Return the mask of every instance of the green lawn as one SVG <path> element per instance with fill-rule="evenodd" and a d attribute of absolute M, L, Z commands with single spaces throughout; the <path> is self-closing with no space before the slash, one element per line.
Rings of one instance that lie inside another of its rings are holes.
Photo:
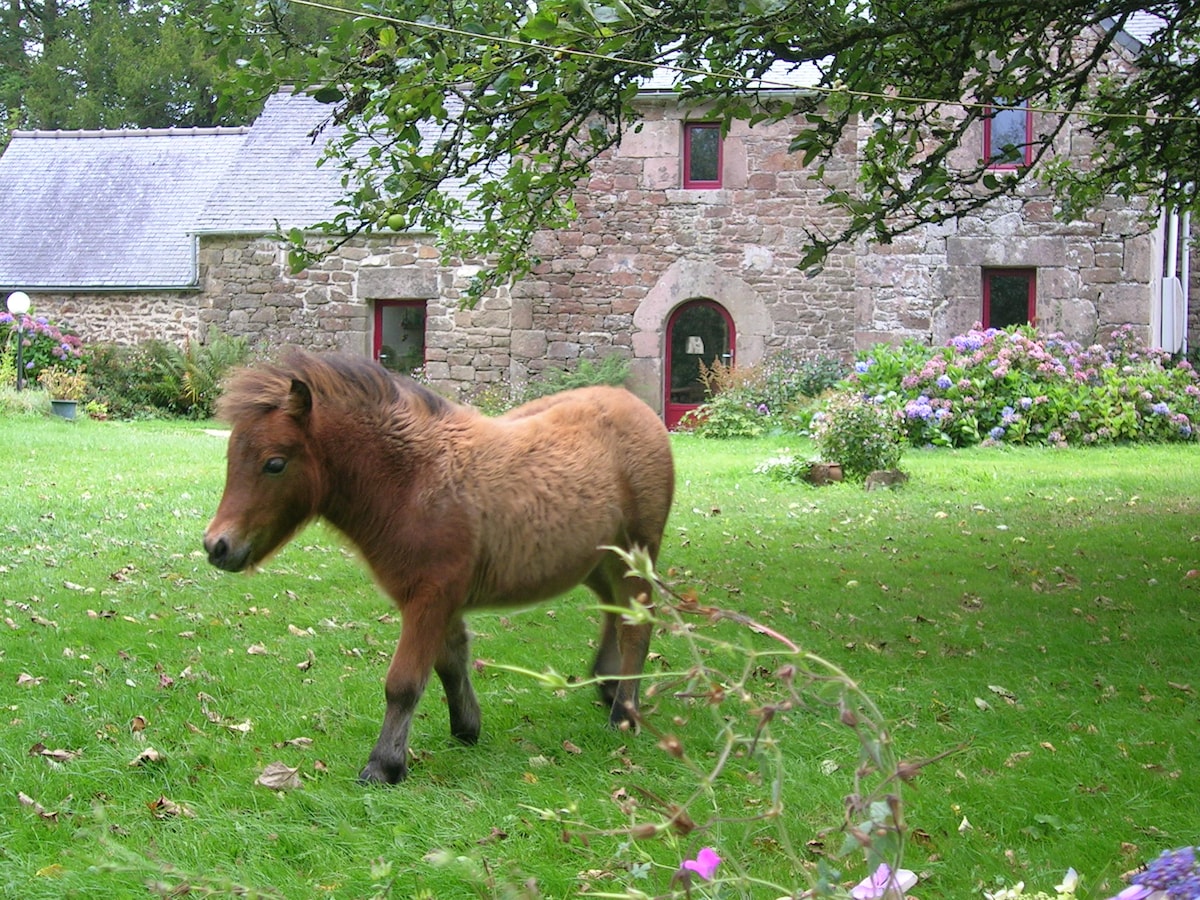
<path fill-rule="evenodd" d="M 686 634 L 657 636 L 650 668 L 657 679 L 693 669 L 733 690 L 720 708 L 663 691 L 651 705 L 650 728 L 681 740 L 686 759 L 663 752 L 655 735 L 609 732 L 591 689 L 549 689 L 538 680 L 486 665 L 475 676 L 485 722 L 478 747 L 451 743 L 439 686 L 430 687 L 413 728 L 413 775 L 398 788 L 365 788 L 354 780 L 377 734 L 383 705 L 381 684 L 399 624 L 355 559 L 325 527 L 310 528 L 255 576 L 221 574 L 206 564 L 199 539 L 222 491 L 224 442 L 193 423 L 128 424 L 0 418 L 4 487 L 0 516 L 0 692 L 6 712 L 0 730 L 0 897 L 88 898 L 246 892 L 279 897 L 569 897 L 581 892 L 666 894 L 679 861 L 710 844 L 727 860 L 721 868 L 800 891 L 819 857 L 841 843 L 819 832 L 839 825 L 858 755 L 853 735 L 818 707 L 778 715 L 761 757 L 737 756 L 705 790 L 696 781 L 721 758 L 720 725 L 753 720 L 732 694 L 775 690 L 780 646 L 759 633 L 694 617 Z M 666 578 L 704 603 L 747 614 L 850 673 L 887 716 L 896 753 L 908 761 L 954 752 L 924 768 L 904 793 L 909 836 L 904 865 L 921 873 L 920 899 L 974 897 L 1004 881 L 1050 890 L 1069 865 L 1084 876 L 1081 898 L 1115 894 L 1121 873 L 1166 848 L 1196 843 L 1200 766 L 1197 658 L 1200 510 L 1197 447 L 911 452 L 903 462 L 912 479 L 901 491 L 779 485 L 751 472 L 756 464 L 793 441 L 713 442 L 678 436 L 679 491 L 661 561 Z M 582 678 L 590 661 L 599 616 L 580 590 L 554 605 L 473 619 L 478 659 Z M 627 832 L 692 797 L 686 808 L 697 829 L 635 840 Z M 254 782 L 275 761 L 297 769 L 302 787 L 281 793 Z M 764 820 L 776 771 L 782 771 L 782 816 Z M 721 896 L 777 897 L 779 890 L 723 884 Z M 838 863 L 849 882 L 865 874 L 862 856 Z M 151 747 L 162 759 L 129 765 Z"/>

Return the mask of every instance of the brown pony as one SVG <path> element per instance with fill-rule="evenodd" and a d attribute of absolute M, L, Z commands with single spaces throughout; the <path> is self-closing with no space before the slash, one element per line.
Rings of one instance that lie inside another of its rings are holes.
<path fill-rule="evenodd" d="M 446 691 L 452 735 L 473 744 L 480 732 L 480 711 L 471 683 L 464 613 L 475 609 L 521 605 L 548 599 L 583 582 L 613 608 L 648 599 L 649 585 L 628 575 L 623 561 L 603 546 L 644 547 L 653 558 L 659 550 L 673 494 L 673 462 L 666 428 L 651 409 L 623 388 L 585 388 L 542 398 L 494 419 L 449 402 L 420 385 L 359 357 L 294 352 L 278 365 L 242 370 L 233 377 L 219 403 L 218 414 L 231 423 L 225 492 L 203 539 L 210 563 L 231 572 L 256 567 L 309 521 L 322 516 L 358 547 L 377 580 L 402 613 L 402 633 L 386 677 L 386 710 L 379 738 L 359 779 L 394 784 L 407 776 L 407 739 L 411 718 L 432 670 L 437 673 Z M 616 728 L 636 724 L 639 677 L 647 654 L 651 628 L 606 611 L 592 674 L 601 676 L 601 692 Z"/>

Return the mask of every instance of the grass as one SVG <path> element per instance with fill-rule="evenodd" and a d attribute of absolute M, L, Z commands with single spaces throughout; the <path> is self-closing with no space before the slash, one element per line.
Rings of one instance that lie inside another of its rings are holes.
<path fill-rule="evenodd" d="M 743 759 L 688 806 L 698 830 L 633 841 L 622 830 L 695 791 L 696 779 L 652 737 L 608 732 L 591 690 L 548 690 L 536 680 L 489 666 L 477 673 L 485 735 L 473 749 L 450 743 L 439 686 L 430 688 L 413 729 L 413 776 L 397 789 L 364 788 L 353 780 L 378 732 L 384 674 L 399 624 L 351 554 L 322 526 L 311 527 L 254 577 L 221 574 L 205 563 L 198 541 L 223 485 L 223 442 L 197 424 L 75 422 L 0 417 L 6 491 L 0 511 L 0 690 L 5 712 L 0 732 L 0 895 L 29 898 L 145 896 L 150 892 L 293 897 L 505 897 L 571 897 L 581 892 L 666 891 L 678 860 L 712 844 L 730 866 L 796 889 L 831 842 L 820 830 L 839 824 L 857 758 L 854 738 L 827 716 L 794 711 L 773 726 L 787 776 L 779 821 L 733 822 L 762 808 L 770 781 Z M 905 865 L 922 873 L 921 898 L 965 898 L 1016 880 L 1048 891 L 1069 865 L 1084 874 L 1083 898 L 1115 894 L 1121 873 L 1166 848 L 1197 842 L 1193 802 L 1200 790 L 1196 664 L 1200 521 L 1195 447 L 915 452 L 904 459 L 912 480 L 898 492 L 775 484 L 751 472 L 787 440 L 708 442 L 682 435 L 675 440 L 681 482 L 662 561 L 670 579 L 708 603 L 751 615 L 851 673 L 887 716 L 897 752 L 910 761 L 955 751 L 925 768 L 904 795 L 910 836 Z M 552 605 L 473 619 L 476 656 L 505 665 L 585 675 L 598 617 L 581 590 Z M 724 707 L 706 711 L 666 693 L 656 701 L 651 725 L 680 735 L 692 761 L 711 764 Z M 686 669 L 697 654 L 716 670 L 737 671 L 737 658 L 660 634 L 651 672 Z M 273 761 L 297 768 L 303 787 L 283 793 L 254 784 Z M 755 655 L 770 645 L 760 637 L 699 621 L 694 634 L 717 634 Z M 863 876 L 862 859 L 845 862 L 846 880 Z M 768 685 L 772 673 L 754 669 L 743 682 Z M 584 821 L 599 833 L 563 840 Z M 162 760 L 130 766 L 150 746 Z M 753 887 L 744 896 L 780 896 Z"/>

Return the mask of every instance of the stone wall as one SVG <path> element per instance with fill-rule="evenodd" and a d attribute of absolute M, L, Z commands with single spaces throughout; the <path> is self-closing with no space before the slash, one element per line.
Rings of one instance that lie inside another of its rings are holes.
<path fill-rule="evenodd" d="M 353 241 L 296 275 L 288 272 L 286 248 L 270 238 L 251 236 L 206 238 L 201 241 L 200 264 L 204 290 L 199 319 L 205 329 L 215 327 L 225 334 L 245 335 L 264 348 L 295 345 L 315 350 L 336 350 L 362 354 L 371 354 L 376 300 L 424 301 L 426 305 L 426 377 L 468 393 L 475 384 L 504 380 L 510 376 L 511 305 L 504 292 L 495 292 L 470 310 L 459 303 L 478 266 L 444 262 L 429 236 L 391 235 Z"/>
<path fill-rule="evenodd" d="M 87 341 L 104 341 L 125 344 L 134 344 L 154 339 L 180 343 L 197 334 L 200 326 L 199 307 L 202 297 L 199 291 L 160 291 L 143 293 L 109 292 L 66 294 L 31 293 L 35 314 L 47 316 L 55 322 L 67 325 Z"/>
<path fill-rule="evenodd" d="M 568 230 L 540 234 L 534 250 L 545 261 L 514 291 L 514 302 L 522 311 L 514 338 L 514 368 L 531 373 L 578 358 L 616 353 L 632 359 L 639 391 L 657 406 L 660 402 L 666 318 L 675 307 L 688 299 L 711 298 L 729 309 L 735 321 L 737 362 L 754 363 L 769 348 L 782 346 L 847 354 L 854 350 L 854 248 L 836 250 L 817 279 L 798 270 L 807 229 L 833 231 L 839 224 L 837 214 L 821 203 L 826 193 L 810 179 L 788 147 L 793 131 L 789 123 L 751 127 L 735 122 L 724 142 L 723 187 L 713 190 L 687 190 L 680 188 L 684 113 L 673 101 L 648 104 L 640 131 L 626 135 L 619 147 L 596 162 L 591 179 L 574 199 L 580 216 Z M 839 171 L 832 165 L 831 176 L 847 178 L 849 165 Z"/>

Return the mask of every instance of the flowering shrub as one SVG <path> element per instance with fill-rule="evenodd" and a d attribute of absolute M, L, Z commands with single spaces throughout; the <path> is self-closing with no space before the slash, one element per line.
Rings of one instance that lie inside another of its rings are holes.
<path fill-rule="evenodd" d="M 730 367 L 718 361 L 710 368 L 702 366 L 701 376 L 708 398 L 700 408 L 685 415 L 681 424 L 701 436 L 710 438 L 757 437 L 772 431 L 797 431 L 806 422 L 805 403 L 827 390 L 845 375 L 846 367 L 838 357 L 823 355 L 807 355 L 798 351 L 780 350 L 768 356 L 758 366 Z"/>
<path fill-rule="evenodd" d="M 1109 900 L 1196 900 L 1200 895 L 1200 867 L 1196 855 L 1197 848 L 1189 846 L 1172 851 L 1165 851 L 1131 879 L 1131 885 Z"/>
<path fill-rule="evenodd" d="M 861 356 L 847 382 L 850 387 L 886 406 L 896 417 L 911 445 L 963 446 L 981 443 L 1027 443 L 1060 446 L 1133 441 L 1195 440 L 1194 428 L 1200 414 L 1200 376 L 1186 360 L 1176 364 L 1166 352 L 1141 347 L 1131 326 L 1116 330 L 1107 345 L 1084 346 L 1056 335 L 1041 336 L 1031 325 L 1002 330 L 976 329 L 952 339 L 946 346 L 932 348 L 909 343 L 899 347 L 878 346 Z"/>
<path fill-rule="evenodd" d="M 19 324 L 11 313 L 3 310 L 0 314 L 0 346 L 6 361 L 10 352 L 15 363 L 15 348 L 18 332 L 22 335 L 21 357 L 25 372 L 21 379 L 26 383 L 35 382 L 42 371 L 53 366 L 68 370 L 77 369 L 83 355 L 82 341 L 75 335 L 50 322 L 46 317 L 23 315 Z"/>
<path fill-rule="evenodd" d="M 874 470 L 893 469 L 898 465 L 902 451 L 901 436 L 894 416 L 885 405 L 853 392 L 844 392 L 833 396 L 812 420 L 812 434 L 823 459 L 840 463 L 847 480 L 862 480 Z"/>

